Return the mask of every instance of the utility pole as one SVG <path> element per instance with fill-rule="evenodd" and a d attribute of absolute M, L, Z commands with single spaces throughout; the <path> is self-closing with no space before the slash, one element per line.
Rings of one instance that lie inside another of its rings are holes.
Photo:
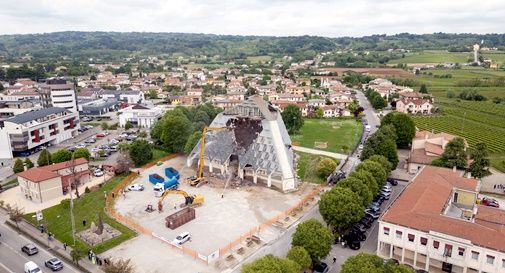
<path fill-rule="evenodd" d="M 71 224 L 72 230 L 73 246 L 75 246 L 75 234 L 76 232 L 75 227 L 75 223 L 73 211 L 74 203 L 73 204 L 72 185 L 75 185 L 76 188 L 77 186 L 75 182 L 75 160 L 74 153 L 72 153 L 72 156 L 70 170 L 72 174 L 72 178 L 70 186 L 70 191 L 69 189 L 70 195 L 70 208 Z"/>

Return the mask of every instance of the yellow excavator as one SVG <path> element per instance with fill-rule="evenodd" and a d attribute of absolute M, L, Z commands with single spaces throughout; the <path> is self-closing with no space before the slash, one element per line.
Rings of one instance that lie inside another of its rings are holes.
<path fill-rule="evenodd" d="M 197 176 L 192 176 L 187 178 L 187 182 L 192 186 L 197 187 L 205 183 L 206 182 L 203 176 L 204 160 L 205 150 L 206 140 L 206 136 L 207 132 L 212 131 L 223 131 L 228 129 L 225 127 L 206 127 L 203 129 L 202 136 L 200 142 L 200 150 Z"/>
<path fill-rule="evenodd" d="M 193 195 L 189 195 L 187 192 L 180 190 L 168 189 L 163 192 L 163 193 L 158 203 L 158 210 L 162 212 L 163 206 L 163 201 L 167 195 L 172 194 L 182 195 L 185 199 L 185 202 L 179 207 L 184 207 L 189 206 L 194 207 L 202 205 L 204 202 L 204 196 L 200 194 Z"/>

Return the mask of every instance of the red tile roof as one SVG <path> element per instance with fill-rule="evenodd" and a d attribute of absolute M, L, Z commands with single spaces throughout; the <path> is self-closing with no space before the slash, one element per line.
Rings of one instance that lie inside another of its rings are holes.
<path fill-rule="evenodd" d="M 50 171 L 55 171 L 63 169 L 68 168 L 71 166 L 72 162 L 70 161 L 66 161 L 64 162 L 58 163 L 42 167 L 37 168 L 40 169 L 44 169 Z M 78 158 L 76 159 L 75 160 L 75 165 L 79 165 L 84 164 L 89 162 L 84 158 Z"/>
<path fill-rule="evenodd" d="M 453 218 L 443 215 L 444 208 L 454 188 L 472 191 L 476 191 L 478 180 L 461 177 L 460 174 L 449 169 L 430 166 L 425 166 L 416 177 L 406 188 L 400 197 L 396 200 L 388 211 L 383 216 L 382 221 L 426 232 L 433 231 L 469 240 L 474 244 L 487 248 L 501 251 L 505 251 L 505 228 L 502 227 L 505 222 L 505 211 L 498 209 L 479 206 L 474 222 Z"/>
<path fill-rule="evenodd" d="M 71 161 L 67 161 L 63 162 L 46 166 L 33 168 L 27 170 L 19 173 L 17 175 L 30 181 L 36 183 L 42 182 L 52 178 L 61 177 L 56 171 L 63 169 L 71 167 Z M 75 165 L 79 165 L 84 164 L 89 162 L 84 158 L 75 159 Z"/>

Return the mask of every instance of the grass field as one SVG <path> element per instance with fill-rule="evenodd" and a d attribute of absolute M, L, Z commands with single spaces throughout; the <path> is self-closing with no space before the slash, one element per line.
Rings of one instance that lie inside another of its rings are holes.
<path fill-rule="evenodd" d="M 316 172 L 317 166 L 320 160 L 326 157 L 323 156 L 310 154 L 299 152 L 295 152 L 299 157 L 297 168 L 297 174 L 303 182 L 315 183 L 316 184 L 321 184 L 326 182 L 326 180 L 318 176 Z M 336 159 L 337 166 L 339 163 Z"/>
<path fill-rule="evenodd" d="M 298 134 L 290 136 L 294 145 L 340 153 L 348 154 L 357 144 L 361 137 L 363 129 L 362 124 L 354 119 L 341 119 L 334 118 L 330 119 L 305 119 L 304 125 Z M 327 142 L 327 148 L 319 148 L 315 147 L 315 142 Z"/>
<path fill-rule="evenodd" d="M 93 192 L 84 195 L 74 201 L 74 213 L 75 225 L 77 232 L 88 229 L 93 221 L 97 222 L 100 213 L 102 213 L 103 221 L 120 231 L 122 234 L 101 244 L 96 245 L 92 247 L 87 245 L 76 237 L 76 245 L 79 247 L 90 248 L 96 253 L 100 253 L 120 244 L 134 236 L 135 232 L 131 230 L 107 216 L 104 212 L 105 203 L 104 192 L 108 192 L 125 177 L 123 176 L 118 176 L 111 179 L 100 188 Z M 43 222 L 49 231 L 53 233 L 58 240 L 72 246 L 73 244 L 69 206 L 60 204 L 43 210 Z M 32 214 L 27 214 L 24 218 L 33 223 L 38 224 Z M 82 225 L 83 220 L 86 220 L 86 226 Z"/>
<path fill-rule="evenodd" d="M 403 64 L 420 63 L 443 63 L 447 62 L 460 63 L 468 62 L 466 61 L 471 57 L 471 53 L 466 53 L 441 51 L 437 51 L 433 50 L 434 51 L 428 51 L 418 52 L 406 54 L 405 58 L 391 60 L 389 63 L 392 64 L 405 63 Z"/>
<path fill-rule="evenodd" d="M 249 56 L 251 57 L 247 57 L 247 60 L 251 62 L 251 63 L 255 63 L 266 62 L 270 61 L 273 58 L 270 56 Z"/>
<path fill-rule="evenodd" d="M 505 52 L 503 51 L 491 51 L 489 52 L 483 52 L 482 55 L 485 58 L 491 59 L 494 62 L 498 64 L 498 66 L 505 64 Z"/>

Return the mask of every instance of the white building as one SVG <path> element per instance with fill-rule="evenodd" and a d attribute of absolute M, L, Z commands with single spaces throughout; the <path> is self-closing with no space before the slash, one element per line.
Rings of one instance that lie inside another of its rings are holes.
<path fill-rule="evenodd" d="M 12 159 L 12 155 L 21 155 L 34 150 L 39 147 L 57 144 L 76 136 L 80 127 L 78 113 L 67 110 L 63 108 L 52 107 L 26 112 L 12 117 L 3 121 L 3 127 L 0 126 L 0 161 L 4 161 L 4 159 Z"/>
<path fill-rule="evenodd" d="M 58 107 L 66 109 L 78 113 L 77 105 L 77 101 L 76 92 L 73 84 L 69 84 L 66 80 L 60 79 L 48 79 L 45 84 L 41 85 L 41 91 L 40 93 L 43 107 Z"/>
<path fill-rule="evenodd" d="M 135 126 L 142 128 L 151 128 L 157 120 L 161 118 L 164 113 L 164 109 L 159 107 L 147 106 L 149 105 L 136 104 L 123 109 L 119 110 L 120 115 L 119 116 L 119 126 L 124 127 L 128 121 Z"/>
<path fill-rule="evenodd" d="M 478 273 L 505 272 L 505 210 L 480 205 L 476 205 L 480 184 L 478 180 L 462 177 L 460 173 L 450 169 L 426 166 L 417 175 L 398 198 L 379 220 L 378 241 L 377 255 L 387 259 L 392 258 L 421 270 L 432 272 Z"/>

